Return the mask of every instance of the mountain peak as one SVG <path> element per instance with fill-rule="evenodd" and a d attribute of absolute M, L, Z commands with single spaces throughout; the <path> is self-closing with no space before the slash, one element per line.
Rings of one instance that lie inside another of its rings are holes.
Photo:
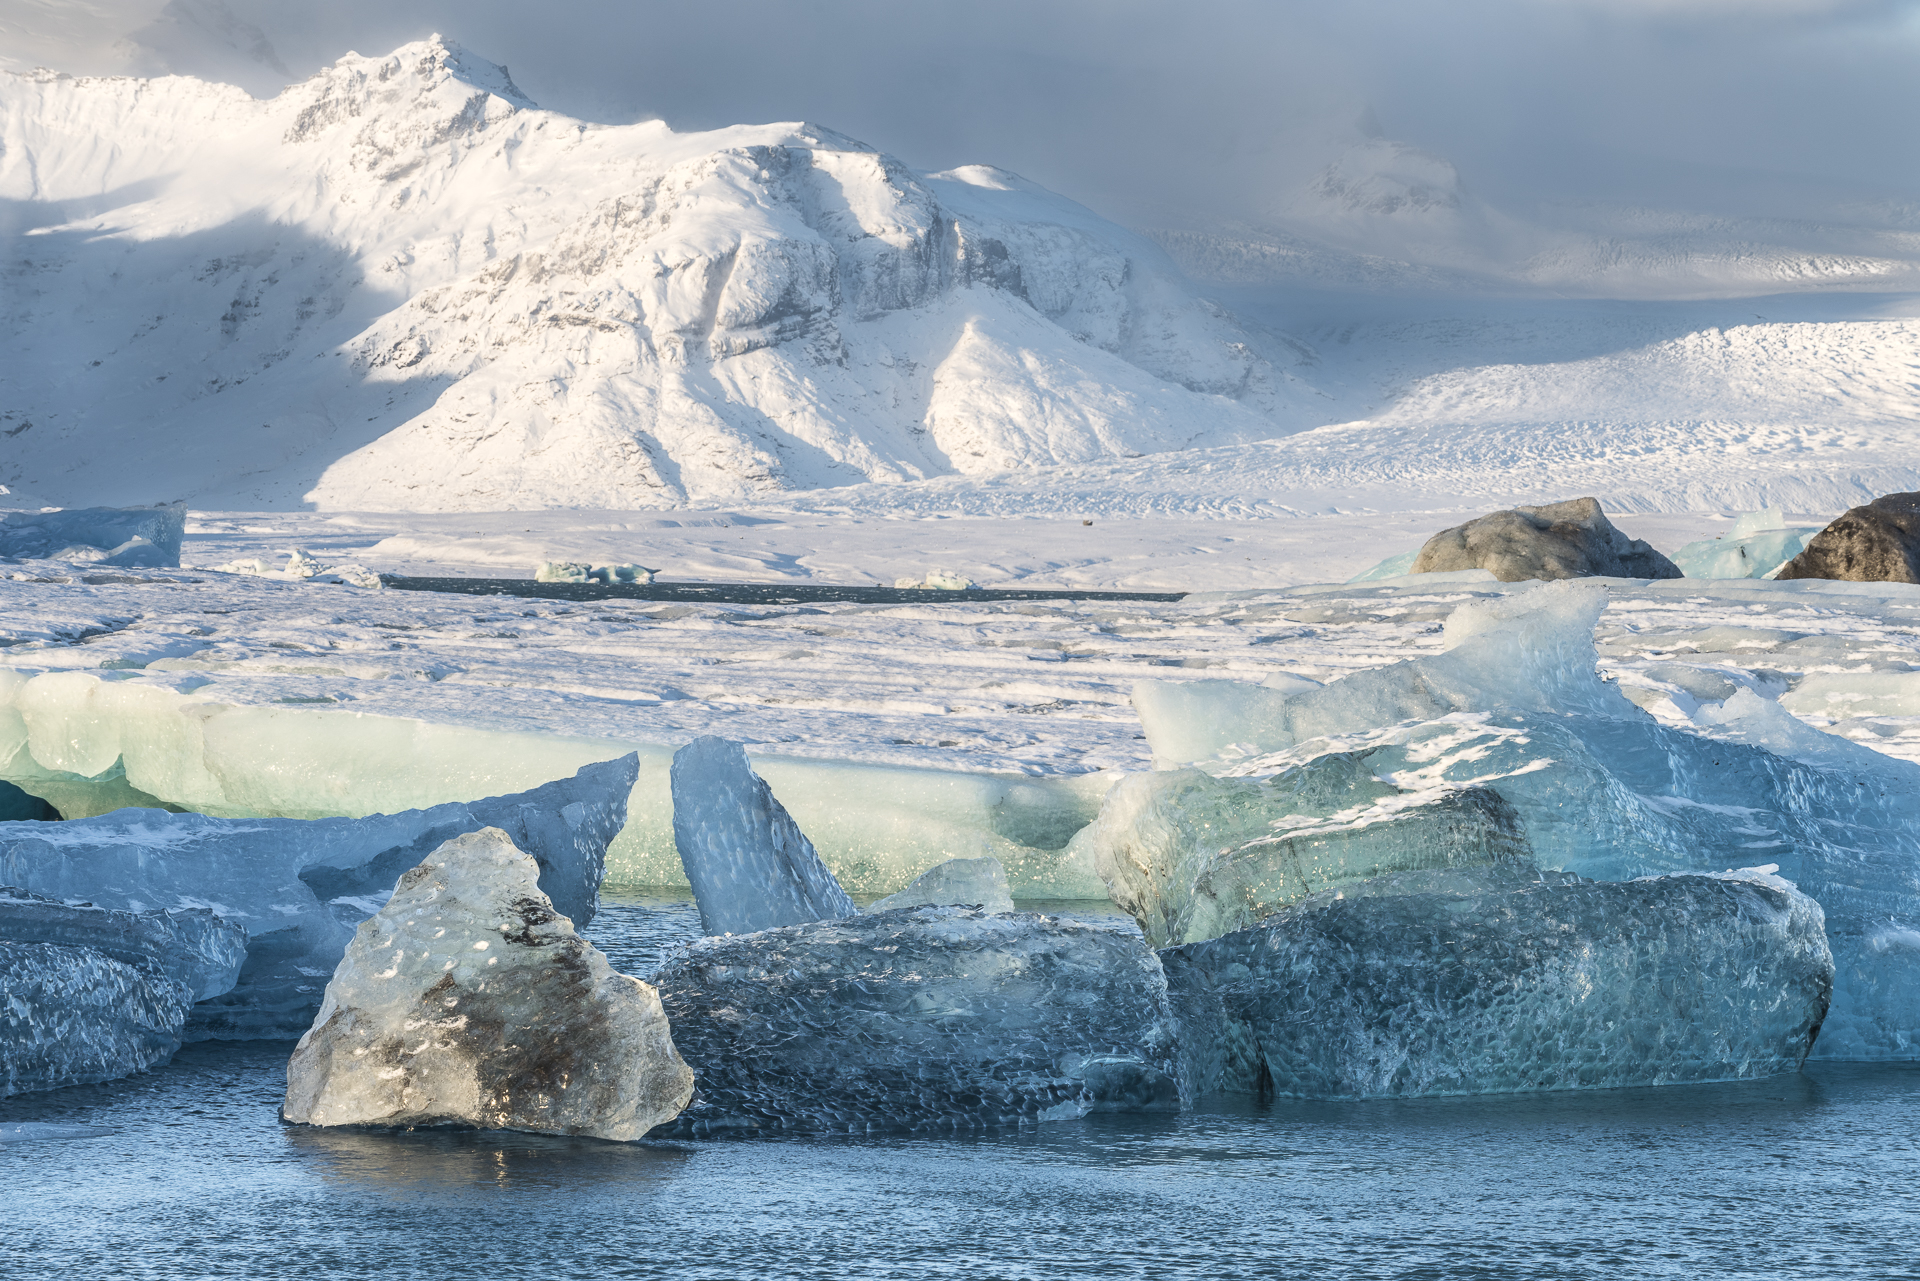
<path fill-rule="evenodd" d="M 351 52 L 288 93 L 292 98 L 307 98 L 284 137 L 289 142 L 309 141 L 347 120 L 368 117 L 410 121 L 409 128 L 434 140 L 472 133 L 521 110 L 536 110 L 538 106 L 515 85 L 505 67 L 486 60 L 437 34 L 375 58 Z"/>

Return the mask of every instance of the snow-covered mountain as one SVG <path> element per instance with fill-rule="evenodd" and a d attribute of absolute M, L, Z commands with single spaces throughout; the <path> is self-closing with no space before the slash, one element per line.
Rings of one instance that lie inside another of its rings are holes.
<path fill-rule="evenodd" d="M 47 502 L 132 502 L 186 496 L 203 505 L 432 510 L 659 506 L 738 500 L 792 489 L 1017 469 L 1272 437 L 1325 420 L 1324 399 L 1287 371 L 1289 350 L 1201 299 L 1159 247 L 1013 175 L 984 166 L 920 175 L 862 143 L 810 124 L 779 124 L 680 134 L 657 122 L 604 128 L 538 109 L 500 68 L 436 37 L 376 59 L 352 55 L 267 102 L 202 80 L 0 75 L 0 210 L 4 210 L 6 368 L 0 375 L 0 482 Z"/>

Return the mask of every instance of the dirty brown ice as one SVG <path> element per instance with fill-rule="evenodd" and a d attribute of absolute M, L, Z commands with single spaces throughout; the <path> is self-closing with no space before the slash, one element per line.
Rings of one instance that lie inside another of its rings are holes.
<path fill-rule="evenodd" d="M 1667 557 L 1642 540 L 1631 539 L 1610 523 L 1596 499 L 1585 497 L 1537 507 L 1518 507 L 1484 516 L 1436 534 L 1420 550 L 1410 572 L 1419 573 L 1486 569 L 1502 582 L 1543 581 L 1592 576 L 1656 579 L 1682 578 L 1682 571 Z"/>
<path fill-rule="evenodd" d="M 1841 515 L 1811 539 L 1806 547 L 1774 575 L 1778 580 L 1825 579 L 1846 581 L 1920 583 L 1920 492 L 1887 494 Z"/>
<path fill-rule="evenodd" d="M 289 1061 L 285 1120 L 324 1126 L 469 1126 L 633 1140 L 680 1114 L 692 1095 L 693 1074 L 677 1053 L 655 988 L 612 970 L 602 953 L 580 937 L 537 886 L 538 865 L 496 827 L 451 839 L 401 878 L 387 907 L 359 927 L 327 989 L 322 1010 Z"/>

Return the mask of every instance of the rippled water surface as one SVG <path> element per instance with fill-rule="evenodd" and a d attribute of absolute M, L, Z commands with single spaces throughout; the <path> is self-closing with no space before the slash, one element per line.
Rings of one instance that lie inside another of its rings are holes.
<path fill-rule="evenodd" d="M 276 1120 L 289 1044 L 190 1045 L 168 1068 L 130 1080 L 0 1101 L 0 1277 L 1147 1277 L 1920 1277 L 1920 1067 L 1816 1063 L 1806 1074 L 1728 1086 L 1356 1104 L 1274 1102 L 1160 1117 L 1104 1117 L 964 1138 L 770 1139 L 628 1145 L 499 1133 L 360 1133 L 288 1128 Z M 622 965 L 641 972 L 694 925 L 690 905 L 614 901 L 593 934 L 618 935 Z"/>

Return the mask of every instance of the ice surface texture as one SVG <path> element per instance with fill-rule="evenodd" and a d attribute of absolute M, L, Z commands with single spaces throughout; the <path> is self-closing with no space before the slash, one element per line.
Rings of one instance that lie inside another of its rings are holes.
<path fill-rule="evenodd" d="M 655 975 L 680 1050 L 694 1070 L 699 1098 L 667 1132 L 691 1136 L 733 1131 L 946 1131 L 1074 1117 L 1092 1110 L 1177 1108 L 1171 1021 L 1160 962 L 1138 937 L 1035 914 L 995 914 L 950 906 L 915 908 L 695 942 Z"/>
<path fill-rule="evenodd" d="M 671 771 L 674 836 L 708 934 L 743 933 L 852 915 L 858 910 L 765 782 L 754 773 L 740 744 L 712 736 L 697 739 L 675 753 Z"/>
<path fill-rule="evenodd" d="M 1826 1012 L 1834 973 L 1817 904 L 1774 876 L 1673 876 L 1618 884 L 1486 870 L 1399 874 L 1305 901 L 1243 931 L 1161 953 L 1180 1024 L 1183 1071 L 1195 1093 L 1272 1091 L 1302 1097 L 1353 1098 L 1650 1085 L 1754 1077 L 1795 1070 L 1806 1057 Z"/>
<path fill-rule="evenodd" d="M 1510 863 L 1533 866 L 1519 816 L 1499 795 L 1485 788 L 1431 789 L 1410 793 L 1375 778 L 1366 752 L 1329 754 L 1265 779 L 1216 779 L 1195 768 L 1130 776 L 1113 791 L 1096 822 L 1075 837 L 1073 849 L 1092 860 L 1116 904 L 1134 915 L 1154 947 L 1201 941 L 1238 930 L 1310 894 L 1391 872 Z"/>
<path fill-rule="evenodd" d="M 584 923 L 589 920 L 604 870 L 605 846 L 621 828 L 638 761 L 630 756 L 585 767 L 573 777 L 509 796 L 364 818 L 288 819 L 228 819 L 141 809 L 54 824 L 27 822 L 0 824 L 0 881 L 43 894 L 132 911 L 199 906 L 248 930 L 247 960 L 235 989 L 197 1008 L 190 1037 L 295 1036 L 311 1023 L 324 980 L 340 959 L 354 926 L 381 907 L 396 877 L 451 837 L 489 826 L 501 828 L 538 859 L 543 887 L 560 911 Z"/>
<path fill-rule="evenodd" d="M 82 508 L 43 512 L 11 512 L 0 514 L 0 556 L 73 560 L 113 566 L 178 566 L 184 534 L 185 504 L 177 502 L 149 508 Z"/>
<path fill-rule="evenodd" d="M 178 1048 L 193 995 L 185 985 L 152 968 L 127 964 L 89 948 L 32 942 L 0 941 L 0 1095 L 114 1080 L 166 1062 Z"/>
<path fill-rule="evenodd" d="M 386 907 L 359 927 L 326 991 L 324 1006 L 290 1059 L 284 1119 L 317 1125 L 466 1126 L 634 1140 L 676 1115 L 692 1096 L 692 1074 L 676 1052 L 658 995 L 647 983 L 613 971 L 602 953 L 578 936 L 537 885 L 538 866 L 499 829 L 488 828 L 450 840 L 401 877 Z"/>
<path fill-rule="evenodd" d="M 1781 569 L 1775 578 L 1783 580 L 1810 578 L 1908 583 L 1920 583 L 1920 493 L 1886 494 L 1867 504 L 1849 510 L 1813 537 L 1805 549 Z"/>
<path fill-rule="evenodd" d="M 1410 572 L 1445 572 L 1481 568 L 1491 571 L 1500 581 L 1553 580 L 1597 575 L 1654 579 L 1681 577 L 1679 568 L 1644 541 L 1630 539 L 1612 525 L 1594 498 L 1580 498 L 1538 507 L 1520 507 L 1487 515 L 1435 535 L 1419 550 Z"/>
<path fill-rule="evenodd" d="M 982 908 L 988 912 L 1012 912 L 1014 905 L 1004 868 L 995 858 L 952 859 L 930 868 L 902 890 L 870 905 L 868 912 L 877 913 L 907 907 L 941 905 L 968 905 Z"/>
<path fill-rule="evenodd" d="M 0 887 L 0 940 L 87 948 L 123 963 L 149 968 L 181 985 L 196 1002 L 231 991 L 237 980 L 248 949 L 246 931 L 202 908 L 134 912 L 71 904 L 8 887 Z"/>

